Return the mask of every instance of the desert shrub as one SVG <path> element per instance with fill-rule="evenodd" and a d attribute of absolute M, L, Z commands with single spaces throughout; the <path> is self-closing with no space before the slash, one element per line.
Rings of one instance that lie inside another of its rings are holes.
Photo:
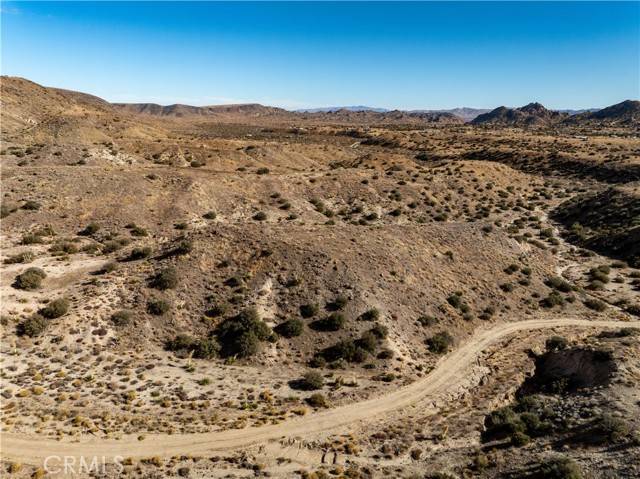
<path fill-rule="evenodd" d="M 4 264 L 30 263 L 35 258 L 35 254 L 30 251 L 25 251 L 8 257 L 4 260 Z"/>
<path fill-rule="evenodd" d="M 158 272 L 150 281 L 150 285 L 155 288 L 161 290 L 174 289 L 178 284 L 178 279 L 177 272 L 175 268 L 170 266 Z"/>
<path fill-rule="evenodd" d="M 33 211 L 38 210 L 41 208 L 41 204 L 39 202 L 32 200 L 27 200 L 21 207 L 21 209 L 25 210 L 29 210 Z"/>
<path fill-rule="evenodd" d="M 513 274 L 513 273 L 518 271 L 519 270 L 519 266 L 515 264 L 510 264 L 507 268 L 503 269 L 506 274 Z"/>
<path fill-rule="evenodd" d="M 133 236 L 140 237 L 144 237 L 148 236 L 148 234 L 147 230 L 142 227 L 135 225 L 131 225 L 130 230 L 130 234 Z"/>
<path fill-rule="evenodd" d="M 537 468 L 541 478 L 549 479 L 582 479 L 583 475 L 579 467 L 572 459 L 564 457 L 559 457 L 550 459 L 540 464 Z"/>
<path fill-rule="evenodd" d="M 219 325 L 216 331 L 218 341 L 221 346 L 221 354 L 225 357 L 231 356 L 246 357 L 253 355 L 258 351 L 260 342 L 271 339 L 272 333 L 270 329 L 260 317 L 254 308 L 250 308 L 241 312 L 237 315 L 231 318 L 227 319 Z"/>
<path fill-rule="evenodd" d="M 25 233 L 22 237 L 20 244 L 25 245 L 39 244 L 43 243 L 43 240 L 41 236 L 33 233 Z"/>
<path fill-rule="evenodd" d="M 516 433 L 524 433 L 526 430 L 526 426 L 517 413 L 510 407 L 504 407 L 491 412 L 491 413 L 485 417 L 485 430 L 483 433 L 483 440 L 488 440 L 504 438 L 504 437 L 511 436 Z"/>
<path fill-rule="evenodd" d="M 70 242 L 66 241 L 57 242 L 50 247 L 49 250 L 53 255 L 74 254 L 78 252 L 78 247 L 74 244 Z"/>
<path fill-rule="evenodd" d="M 8 216 L 12 213 L 16 211 L 18 209 L 14 206 L 10 205 L 3 202 L 0 206 L 0 218 L 4 218 Z"/>
<path fill-rule="evenodd" d="M 354 357 L 356 349 L 356 344 L 351 340 L 342 340 L 335 344 L 326 348 L 318 354 L 323 357 L 327 362 L 335 361 L 340 359 L 344 359 L 350 361 Z"/>
<path fill-rule="evenodd" d="M 545 283 L 547 286 L 561 292 L 567 293 L 573 290 L 572 285 L 565 280 L 559 277 L 555 276 L 556 277 L 551 277 L 546 280 Z"/>
<path fill-rule="evenodd" d="M 369 321 L 375 321 L 379 319 L 380 315 L 379 309 L 373 308 L 362 313 L 358 318 L 358 320 Z"/>
<path fill-rule="evenodd" d="M 462 303 L 462 299 L 460 295 L 454 293 L 447 297 L 447 302 L 452 306 L 456 308 L 458 308 Z"/>
<path fill-rule="evenodd" d="M 116 239 L 114 240 L 110 240 L 104 242 L 101 249 L 103 254 L 109 254 L 119 250 L 130 242 L 128 239 Z"/>
<path fill-rule="evenodd" d="M 378 359 L 391 359 L 394 357 L 394 353 L 392 350 L 388 349 L 384 349 L 380 351 L 377 356 Z"/>
<path fill-rule="evenodd" d="M 319 373 L 314 371 L 310 371 L 305 373 L 303 377 L 297 384 L 298 387 L 305 390 L 317 390 L 322 388 L 324 384 L 324 380 L 323 376 Z"/>
<path fill-rule="evenodd" d="M 454 341 L 454 339 L 448 332 L 444 331 L 436 334 L 426 340 L 426 343 L 430 351 L 437 354 L 441 354 L 447 352 Z"/>
<path fill-rule="evenodd" d="M 195 359 L 212 359 L 218 355 L 220 348 L 218 343 L 212 338 L 196 339 L 190 336 L 184 334 L 180 334 L 165 343 L 165 349 L 174 352 L 191 353 Z"/>
<path fill-rule="evenodd" d="M 34 337 L 38 336 L 44 332 L 48 326 L 48 321 L 44 317 L 39 314 L 35 314 L 18 324 L 16 333 L 20 336 L 25 336 Z"/>
<path fill-rule="evenodd" d="M 261 167 L 256 170 L 256 174 L 261 175 L 267 174 L 270 172 L 269 168 L 265 167 Z"/>
<path fill-rule="evenodd" d="M 98 232 L 100 230 L 100 226 L 97 223 L 93 222 L 87 225 L 84 229 L 77 233 L 80 235 L 83 236 L 91 236 Z"/>
<path fill-rule="evenodd" d="M 150 314 L 158 316 L 162 315 L 168 312 L 171 307 L 169 302 L 165 300 L 156 298 L 158 299 L 150 299 L 147 304 L 147 310 Z"/>
<path fill-rule="evenodd" d="M 306 399 L 306 402 L 311 406 L 315 408 L 324 408 L 328 407 L 328 402 L 326 398 L 323 394 L 319 393 L 314 393 Z"/>
<path fill-rule="evenodd" d="M 125 310 L 119 310 L 111 315 L 111 320 L 115 326 L 120 327 L 126 326 L 130 323 L 132 316 L 132 312 Z"/>
<path fill-rule="evenodd" d="M 361 336 L 356 342 L 357 346 L 362 349 L 371 353 L 375 352 L 378 345 L 378 337 L 370 331 L 365 331 Z"/>
<path fill-rule="evenodd" d="M 385 339 L 388 335 L 388 328 L 381 324 L 377 323 L 368 331 L 371 333 L 378 339 L 381 340 Z"/>
<path fill-rule="evenodd" d="M 318 331 L 337 331 L 341 329 L 344 325 L 346 321 L 344 315 L 337 313 L 333 313 L 328 316 L 324 318 L 313 321 L 310 325 L 311 328 Z"/>
<path fill-rule="evenodd" d="M 212 220 L 216 219 L 217 215 L 214 211 L 209 211 L 203 215 L 203 218 L 210 220 Z"/>
<path fill-rule="evenodd" d="M 628 423 L 622 419 L 607 414 L 603 414 L 595 420 L 593 430 L 600 437 L 602 441 L 613 442 L 620 442 L 627 438 L 631 433 L 631 429 Z"/>
<path fill-rule="evenodd" d="M 309 366 L 313 368 L 324 368 L 326 365 L 326 361 L 324 357 L 320 355 L 314 355 L 309 362 Z"/>
<path fill-rule="evenodd" d="M 301 320 L 293 318 L 281 323 L 274 328 L 275 332 L 284 337 L 289 338 L 296 337 L 301 335 L 304 329 L 304 324 Z"/>
<path fill-rule="evenodd" d="M 340 310 L 344 308 L 348 302 L 349 300 L 346 296 L 340 295 L 336 296 L 334 300 L 329 303 L 327 305 L 330 310 Z"/>
<path fill-rule="evenodd" d="M 317 304 L 305 304 L 300 306 L 300 313 L 303 318 L 309 318 L 313 317 L 317 315 L 319 311 L 319 308 Z"/>
<path fill-rule="evenodd" d="M 427 315 L 422 315 L 416 320 L 424 327 L 428 327 L 436 325 L 438 322 L 437 318 Z"/>
<path fill-rule="evenodd" d="M 193 242 L 188 239 L 183 239 L 171 250 L 170 254 L 176 256 L 185 255 L 189 253 L 193 250 Z"/>
<path fill-rule="evenodd" d="M 228 309 L 228 305 L 224 304 L 217 304 L 215 305 L 214 305 L 205 312 L 205 315 L 212 318 L 217 317 L 224 315 L 227 311 Z"/>
<path fill-rule="evenodd" d="M 516 447 L 520 447 L 525 445 L 529 443 L 531 439 L 528 435 L 522 432 L 516 432 L 511 435 L 510 441 L 511 439 L 511 444 Z"/>
<path fill-rule="evenodd" d="M 99 274 L 106 274 L 117 270 L 118 266 L 117 262 L 111 261 L 106 263 L 96 272 Z"/>
<path fill-rule="evenodd" d="M 548 296 L 540 301 L 540 305 L 545 308 L 552 308 L 556 306 L 562 306 L 565 304 L 565 300 L 560 293 L 556 291 L 552 291 Z"/>
<path fill-rule="evenodd" d="M 601 312 L 607 309 L 607 304 L 604 302 L 600 300 L 593 298 L 588 298 L 583 302 L 586 307 L 595 311 L 600 312 Z"/>
<path fill-rule="evenodd" d="M 62 316 L 68 312 L 70 304 L 68 299 L 64 298 L 59 298 L 49 302 L 46 306 L 39 311 L 39 314 L 48 319 L 54 319 Z"/>
<path fill-rule="evenodd" d="M 133 249 L 130 253 L 128 257 L 129 260 L 133 261 L 147 258 L 151 255 L 152 251 L 152 248 L 148 246 L 144 246 L 146 247 L 137 247 Z"/>
<path fill-rule="evenodd" d="M 260 211 L 256 213 L 252 218 L 257 221 L 265 221 L 267 218 L 267 214 L 264 212 Z"/>
<path fill-rule="evenodd" d="M 552 336 L 546 340 L 545 345 L 547 351 L 557 351 L 565 349 L 568 347 L 568 341 L 566 338 L 559 336 Z"/>
<path fill-rule="evenodd" d="M 37 289 L 41 286 L 42 281 L 46 278 L 46 273 L 42 269 L 34 267 L 30 267 L 22 273 L 16 276 L 13 286 L 18 289 L 28 290 L 32 290 Z"/>

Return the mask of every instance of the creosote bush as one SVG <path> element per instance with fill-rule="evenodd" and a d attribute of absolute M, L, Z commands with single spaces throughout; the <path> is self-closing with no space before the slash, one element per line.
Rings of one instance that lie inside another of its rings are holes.
<path fill-rule="evenodd" d="M 147 304 L 147 310 L 150 314 L 158 316 L 164 315 L 166 313 L 170 310 L 170 303 L 166 300 L 155 298 L 157 299 L 150 299 Z"/>
<path fill-rule="evenodd" d="M 295 319 L 290 319 L 276 326 L 274 329 L 276 333 L 284 337 L 289 338 L 296 337 L 301 335 L 304 329 L 304 324 L 301 320 L 293 318 Z"/>
<path fill-rule="evenodd" d="M 249 308 L 244 310 L 237 315 L 222 322 L 216 330 L 216 335 L 221 348 L 221 355 L 224 357 L 236 356 L 242 358 L 252 356 L 258 351 L 261 341 L 271 340 L 273 336 L 271 330 L 263 320 L 259 316 L 258 312 L 253 308 Z"/>
<path fill-rule="evenodd" d="M 13 286 L 18 289 L 29 290 L 33 290 L 38 289 L 41 285 L 42 281 L 46 278 L 46 273 L 42 269 L 34 267 L 30 267 L 22 273 L 16 276 Z"/>
<path fill-rule="evenodd" d="M 309 318 L 313 317 L 317 315 L 319 311 L 319 308 L 317 304 L 305 304 L 300 306 L 300 313 L 303 318 Z"/>
<path fill-rule="evenodd" d="M 34 337 L 38 336 L 43 333 L 46 329 L 48 325 L 47 321 L 44 317 L 39 314 L 35 314 L 30 317 L 22 322 L 17 326 L 17 334 L 20 336 L 25 336 Z"/>
<path fill-rule="evenodd" d="M 151 280 L 150 285 L 155 288 L 161 290 L 174 289 L 178 284 L 178 278 L 176 269 L 174 267 L 170 266 L 158 272 Z"/>
<path fill-rule="evenodd" d="M 454 341 L 454 339 L 448 332 L 444 331 L 436 334 L 426 340 L 426 343 L 430 351 L 437 354 L 441 354 L 447 352 Z"/>
<path fill-rule="evenodd" d="M 52 301 L 51 301 L 43 308 L 39 312 L 39 314 L 48 319 L 53 319 L 58 318 L 62 316 L 68 312 L 70 304 L 68 299 L 64 298 L 58 298 Z"/>
<path fill-rule="evenodd" d="M 122 327 L 126 326 L 131 322 L 132 314 L 130 311 L 124 310 L 120 310 L 112 314 L 111 319 L 114 325 L 118 327 Z"/>
<path fill-rule="evenodd" d="M 315 321 L 310 324 L 311 328 L 318 331 L 337 331 L 343 328 L 346 321 L 345 317 L 341 314 L 337 313 L 333 313 L 328 316 L 324 318 Z"/>

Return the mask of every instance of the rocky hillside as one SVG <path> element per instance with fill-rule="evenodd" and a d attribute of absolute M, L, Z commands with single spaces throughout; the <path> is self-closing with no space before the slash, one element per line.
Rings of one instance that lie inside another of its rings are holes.
<path fill-rule="evenodd" d="M 567 117 L 568 115 L 554 111 L 549 110 L 539 103 L 531 103 L 519 108 L 509 108 L 502 106 L 495 109 L 487 113 L 477 116 L 471 123 L 479 125 L 513 126 L 539 126 L 548 125 L 559 121 Z"/>

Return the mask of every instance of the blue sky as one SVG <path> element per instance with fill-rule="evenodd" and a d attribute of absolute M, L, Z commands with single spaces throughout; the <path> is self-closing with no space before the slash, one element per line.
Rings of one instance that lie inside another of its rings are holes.
<path fill-rule="evenodd" d="M 93 93 L 110 101 L 205 104 L 255 102 L 292 108 L 343 105 L 362 105 L 408 109 L 429 108 L 519 106 L 535 100 L 553 108 L 601 107 L 640 96 L 640 2 L 612 3 L 587 2 L 551 3 L 544 2 L 354 3 L 197 3 L 149 2 L 138 3 L 2 2 L 2 74 L 25 77 L 42 84 Z"/>

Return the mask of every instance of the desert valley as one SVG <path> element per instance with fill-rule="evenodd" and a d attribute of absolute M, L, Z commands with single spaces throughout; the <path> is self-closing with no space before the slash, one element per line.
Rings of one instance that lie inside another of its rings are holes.
<path fill-rule="evenodd" d="M 599 110 L 572 113 L 552 111 L 537 103 L 482 112 L 336 110 L 295 112 L 257 104 L 202 106 L 110 103 L 88 94 L 41 86 L 26 79 L 4 76 L 1 81 L 2 253 L 1 263 L 2 477 L 52 477 L 42 464 L 48 456 L 107 456 L 104 474 L 78 473 L 78 477 L 506 478 L 639 478 L 640 474 L 640 102 L 630 100 Z"/>

